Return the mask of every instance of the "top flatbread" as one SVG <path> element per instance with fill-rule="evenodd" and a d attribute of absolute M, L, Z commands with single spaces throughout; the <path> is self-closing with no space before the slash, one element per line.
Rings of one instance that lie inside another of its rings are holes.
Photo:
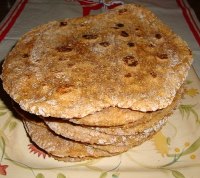
<path fill-rule="evenodd" d="M 143 7 L 132 4 L 128 4 L 116 8 L 106 13 L 94 16 L 89 16 L 81 18 L 67 19 L 60 21 L 54 21 L 36 28 L 24 35 L 7 57 L 3 65 L 2 79 L 4 88 L 17 103 L 25 110 L 38 115 L 64 118 L 83 117 L 87 115 L 111 106 L 113 107 L 128 108 L 141 111 L 154 111 L 158 109 L 164 108 L 171 103 L 177 91 L 182 84 L 186 76 L 192 61 L 192 55 L 186 43 L 176 35 L 151 12 Z"/>

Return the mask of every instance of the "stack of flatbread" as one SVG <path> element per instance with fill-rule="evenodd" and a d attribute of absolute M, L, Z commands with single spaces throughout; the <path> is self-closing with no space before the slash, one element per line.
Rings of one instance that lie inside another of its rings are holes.
<path fill-rule="evenodd" d="M 15 102 L 14 106 L 22 119 L 27 133 L 33 142 L 57 160 L 72 161 L 79 161 L 116 155 L 126 151 L 135 146 L 140 144 L 149 139 L 161 129 L 179 102 L 183 93 L 183 85 L 192 61 L 192 54 L 186 43 L 157 18 L 152 12 L 141 6 L 132 4 L 118 6 L 118 7 L 103 14 L 59 21 L 54 21 L 36 28 L 27 33 L 22 37 L 14 48 L 8 55 L 3 65 L 2 79 L 4 89 Z"/>

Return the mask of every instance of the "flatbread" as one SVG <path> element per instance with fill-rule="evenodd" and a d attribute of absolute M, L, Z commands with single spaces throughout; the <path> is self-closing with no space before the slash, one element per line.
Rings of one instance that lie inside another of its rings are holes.
<path fill-rule="evenodd" d="M 32 141 L 36 144 L 42 149 L 44 150 L 51 155 L 62 158 L 67 157 L 81 158 L 88 157 L 93 157 L 93 158 L 113 156 L 114 155 L 119 154 L 126 151 L 132 147 L 142 143 L 153 133 L 155 133 L 156 132 L 152 130 L 152 131 L 145 134 L 141 134 L 132 138 L 130 138 L 126 145 L 117 146 L 115 145 L 99 146 L 101 145 L 90 145 L 78 142 L 64 138 L 54 134 L 53 132 L 49 130 L 47 126 L 42 122 L 40 122 L 33 120 L 23 120 L 26 130 Z"/>
<path fill-rule="evenodd" d="M 68 123 L 62 123 L 56 122 L 54 123 L 50 122 L 46 122 L 49 128 L 57 134 L 62 136 L 68 139 L 74 140 L 80 142 L 91 144 L 104 145 L 112 145 L 119 146 L 129 144 L 130 141 L 134 138 L 139 136 L 139 134 L 143 134 L 144 130 L 149 130 L 147 129 L 152 128 L 152 131 L 155 124 L 156 125 L 160 120 L 163 126 L 165 122 L 163 124 L 162 122 L 163 118 L 159 118 L 152 119 L 152 121 L 145 124 L 141 124 L 135 127 L 140 128 L 140 132 L 135 132 L 132 134 L 130 134 L 131 130 L 138 130 L 133 128 L 125 129 L 130 132 L 128 134 L 124 132 L 124 135 L 117 135 L 109 134 L 97 131 L 89 128 L 85 128 L 80 126 L 73 126 Z M 114 134 L 117 132 L 118 128 L 115 128 L 116 132 Z"/>
<path fill-rule="evenodd" d="M 192 61 L 192 54 L 186 43 L 165 25 L 151 12 L 145 8 L 134 4 L 126 4 L 118 7 L 103 14 L 71 19 L 66 19 L 62 21 L 54 21 L 36 28 L 24 35 L 7 57 L 3 65 L 3 70 L 2 74 L 3 86 L 7 93 L 25 110 L 32 113 L 46 117 L 50 116 L 67 119 L 72 118 L 80 118 L 109 107 L 127 108 L 144 112 L 149 111 L 155 111 L 166 107 L 171 104 L 176 93 L 185 79 Z"/>
<path fill-rule="evenodd" d="M 136 134 L 138 135 L 128 136 L 122 136 L 125 138 L 124 142 L 118 143 L 115 145 L 91 145 L 95 148 L 97 148 L 104 151 L 107 151 L 112 154 L 119 154 L 123 152 L 127 151 L 132 148 L 139 145 L 148 140 L 152 138 L 152 136 L 156 134 L 165 124 L 167 122 L 167 118 L 165 118 L 156 123 L 154 123 L 154 125 L 148 128 L 143 130 L 143 132 Z"/>
<path fill-rule="evenodd" d="M 126 139 L 125 139 L 124 143 L 111 145 L 91 145 L 78 142 L 64 138 L 55 134 L 55 133 L 48 129 L 48 127 L 41 121 L 30 120 L 24 119 L 23 121 L 27 132 L 33 142 L 39 146 L 40 148 L 44 150 L 51 155 L 62 158 L 67 157 L 81 158 L 88 157 L 93 157 L 93 158 L 113 156 L 124 152 L 129 150 L 131 148 L 138 145 L 151 138 L 151 136 L 158 132 L 166 122 L 167 119 L 163 119 L 162 121 L 155 124 L 155 126 L 144 130 L 144 132 L 137 135 L 131 137 L 131 136 Z"/>
<path fill-rule="evenodd" d="M 142 132 L 132 136 L 122 136 L 123 140 L 115 144 L 107 145 L 100 145 L 84 143 L 79 142 L 69 139 L 63 137 L 56 134 L 51 130 L 47 126 L 43 121 L 36 116 L 28 113 L 22 110 L 18 107 L 15 107 L 15 110 L 22 120 L 28 135 L 29 135 L 31 140 L 43 150 L 47 152 L 51 156 L 59 157 L 61 160 L 66 158 L 66 160 L 72 158 L 76 158 L 73 160 L 80 160 L 91 159 L 101 157 L 106 157 L 116 155 L 124 152 L 135 146 L 136 146 L 151 138 L 151 136 L 158 132 L 163 126 L 167 121 L 166 117 L 160 120 L 149 127 L 144 129 Z"/>
<path fill-rule="evenodd" d="M 92 144 L 107 145 L 112 144 L 116 144 L 117 146 L 117 143 L 124 142 L 127 138 L 123 136 L 135 135 L 144 131 L 145 129 L 150 128 L 158 122 L 167 116 L 171 114 L 178 104 L 180 100 L 183 93 L 184 89 L 182 86 L 178 91 L 171 105 L 161 110 L 155 111 L 156 112 L 143 113 L 143 118 L 139 121 L 141 122 L 131 123 L 132 124 L 127 123 L 126 125 L 118 127 L 90 127 L 83 125 L 77 125 L 60 119 L 56 119 L 54 120 L 46 118 L 44 121 L 48 126 L 51 130 L 52 130 L 57 134 L 62 136 L 66 138 L 81 142 Z M 115 115 L 114 113 L 114 116 L 111 116 L 110 120 L 114 120 Z M 136 111 L 131 111 L 133 116 Z M 124 110 L 119 108 L 118 108 L 118 110 Z M 92 116 L 96 117 L 94 113 Z M 95 121 L 92 117 L 91 120 Z M 105 117 L 106 119 L 106 114 Z"/>
<path fill-rule="evenodd" d="M 51 155 L 53 155 L 59 157 L 73 157 L 77 158 L 88 157 L 93 157 L 112 156 L 111 154 L 105 151 L 99 150 L 87 145 L 82 144 L 71 140 L 65 139 L 56 135 L 48 129 L 48 127 L 42 122 L 38 122 L 34 120 L 22 120 L 24 121 L 24 125 L 28 134 L 33 142 L 37 144 L 40 148 L 44 150 Z"/>
<path fill-rule="evenodd" d="M 96 126 L 95 129 L 102 130 L 106 130 L 108 127 L 112 129 L 110 132 L 111 134 L 115 132 L 115 127 L 112 126 L 123 126 L 124 128 L 129 127 L 133 127 L 142 123 L 143 123 L 147 122 L 153 118 L 155 119 L 157 117 L 162 117 L 166 114 L 171 112 L 178 104 L 184 92 L 184 86 L 182 86 L 177 92 L 177 93 L 172 103 L 167 107 L 161 110 L 156 111 L 152 112 L 143 112 L 135 111 L 128 109 L 123 109 L 115 107 L 106 108 L 100 111 L 82 118 L 73 118 L 69 119 L 70 122 L 81 125 L 90 126 Z M 97 127 L 102 127 L 100 128 Z M 103 128 L 106 127 L 105 129 Z"/>

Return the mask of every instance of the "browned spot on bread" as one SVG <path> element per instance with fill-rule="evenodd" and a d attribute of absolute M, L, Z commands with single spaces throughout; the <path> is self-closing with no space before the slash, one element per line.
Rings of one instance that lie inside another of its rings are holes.
<path fill-rule="evenodd" d="M 126 44 L 130 47 L 134 47 L 135 45 L 136 44 L 132 42 L 129 42 Z"/>
<path fill-rule="evenodd" d="M 130 35 L 125 31 L 121 31 L 121 34 L 120 35 L 124 37 L 128 37 Z"/>
<path fill-rule="evenodd" d="M 151 72 L 150 73 L 153 78 L 155 78 L 157 77 L 157 74 L 153 71 Z"/>
<path fill-rule="evenodd" d="M 61 94 L 67 93 L 72 91 L 72 88 L 75 86 L 71 84 L 65 84 L 63 85 L 62 85 L 56 89 L 57 92 Z"/>
<path fill-rule="evenodd" d="M 98 44 L 102 45 L 100 46 L 106 47 L 110 45 L 110 43 L 108 42 L 102 42 Z"/>
<path fill-rule="evenodd" d="M 63 21 L 65 22 L 60 22 L 60 27 L 66 26 L 68 24 L 67 21 Z"/>
<path fill-rule="evenodd" d="M 121 9 L 117 12 L 119 12 L 119 14 L 123 14 L 127 12 L 129 10 L 125 9 Z"/>
<path fill-rule="evenodd" d="M 124 24 L 120 23 L 116 24 L 116 26 L 122 28 L 120 27 L 124 27 Z"/>
<path fill-rule="evenodd" d="M 124 61 L 126 65 L 131 66 L 137 66 L 138 64 L 138 60 L 133 56 L 127 56 L 123 58 L 123 62 Z"/>
<path fill-rule="evenodd" d="M 28 58 L 29 56 L 30 55 L 26 53 L 21 56 L 24 58 Z"/>
<path fill-rule="evenodd" d="M 162 37 L 162 35 L 158 33 L 156 35 L 155 33 L 155 37 L 158 39 L 161 39 Z"/>
<path fill-rule="evenodd" d="M 132 75 L 129 73 L 128 73 L 124 75 L 126 78 L 130 78 Z"/>
<path fill-rule="evenodd" d="M 95 39 L 99 36 L 95 34 L 86 34 L 82 36 L 84 39 L 89 39 L 87 40 Z"/>
<path fill-rule="evenodd" d="M 67 45 L 62 45 L 64 46 L 60 46 L 56 48 L 58 52 L 69 52 L 73 50 L 73 48 L 72 47 Z"/>
<path fill-rule="evenodd" d="M 72 67 L 76 64 L 72 63 L 67 64 L 68 67 Z"/>
<path fill-rule="evenodd" d="M 57 59 L 60 61 L 64 61 L 68 58 L 61 57 Z"/>
<path fill-rule="evenodd" d="M 168 59 L 168 55 L 164 53 L 160 53 L 162 54 L 158 54 L 157 57 L 159 57 L 161 59 Z"/>

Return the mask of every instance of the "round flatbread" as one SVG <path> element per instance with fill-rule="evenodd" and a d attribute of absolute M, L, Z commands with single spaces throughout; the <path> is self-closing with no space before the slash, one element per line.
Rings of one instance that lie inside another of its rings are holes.
<path fill-rule="evenodd" d="M 127 4 L 116 8 L 100 15 L 56 21 L 40 26 L 32 30 L 23 36 L 7 57 L 3 65 L 2 79 L 4 88 L 7 92 L 23 109 L 32 113 L 46 117 L 50 116 L 69 119 L 67 118 L 83 117 L 109 107 L 127 108 L 144 112 L 149 111 L 153 111 L 167 107 L 173 100 L 177 91 L 180 87 L 185 79 L 192 61 L 192 54 L 186 43 L 165 25 L 151 12 L 145 8 L 134 4 Z"/>

